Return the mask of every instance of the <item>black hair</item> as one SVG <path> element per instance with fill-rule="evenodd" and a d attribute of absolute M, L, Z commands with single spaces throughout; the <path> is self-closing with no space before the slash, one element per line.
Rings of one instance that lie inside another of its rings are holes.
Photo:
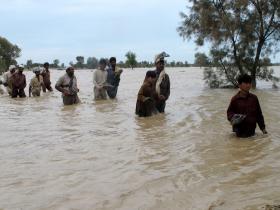
<path fill-rule="evenodd" d="M 99 60 L 99 64 L 101 65 L 102 64 L 106 65 L 107 63 L 106 59 L 102 58 Z"/>
<path fill-rule="evenodd" d="M 116 62 L 116 57 L 111 57 L 109 60 L 110 63 L 114 61 Z"/>
<path fill-rule="evenodd" d="M 50 63 L 46 62 L 42 65 L 45 66 L 49 66 L 49 64 Z"/>
<path fill-rule="evenodd" d="M 146 74 L 146 78 L 151 77 L 152 78 L 156 78 L 156 72 L 154 71 L 147 71 Z"/>
<path fill-rule="evenodd" d="M 239 85 L 243 83 L 252 83 L 252 77 L 250 75 L 246 74 L 243 74 L 239 76 L 238 79 L 238 83 Z"/>

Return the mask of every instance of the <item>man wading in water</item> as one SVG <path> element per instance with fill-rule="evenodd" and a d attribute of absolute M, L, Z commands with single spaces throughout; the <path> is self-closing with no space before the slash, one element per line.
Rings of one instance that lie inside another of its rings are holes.
<path fill-rule="evenodd" d="M 233 127 L 233 132 L 235 132 L 238 137 L 242 137 L 244 138 L 252 136 L 255 134 L 256 124 L 257 124 L 264 134 L 268 134 L 265 128 L 264 116 L 263 118 L 262 112 L 257 96 L 249 92 L 251 88 L 252 84 L 251 85 L 252 79 L 249 75 L 246 74 L 239 76 L 238 81 L 240 91 L 232 98 L 229 106 L 227 112 L 227 118 L 231 123 Z"/>
<path fill-rule="evenodd" d="M 24 74 L 23 73 L 24 67 L 23 65 L 19 65 L 17 72 L 13 74 L 11 78 L 12 92 L 12 98 L 17 98 L 18 96 L 22 98 L 26 97 L 24 89 L 26 86 L 26 78 Z"/>
<path fill-rule="evenodd" d="M 112 86 L 107 88 L 107 92 L 108 96 L 112 99 L 116 97 L 120 80 L 120 76 L 122 72 L 122 69 L 119 69 L 116 65 L 116 59 L 115 57 L 111 57 L 109 60 L 109 67 L 107 69 L 108 74 L 107 77 L 107 83 L 111 85 Z"/>
<path fill-rule="evenodd" d="M 9 95 L 12 96 L 12 86 L 11 79 L 16 70 L 16 66 L 15 65 L 11 65 L 9 68 L 9 70 L 3 74 L 3 79 L 2 83 L 6 88 Z"/>
<path fill-rule="evenodd" d="M 39 97 L 41 93 L 41 89 L 44 88 L 44 84 L 42 75 L 40 74 L 41 72 L 41 68 L 39 67 L 37 67 L 33 69 L 33 71 L 35 74 L 35 76 L 31 79 L 29 87 L 29 97 L 31 97 L 31 92 L 33 97 Z"/>
<path fill-rule="evenodd" d="M 80 102 L 79 98 L 77 94 L 79 91 L 78 87 L 77 86 L 77 80 L 74 74 L 74 68 L 72 67 L 68 67 L 66 70 L 66 74 L 61 77 L 60 77 L 55 86 L 55 87 L 58 91 L 62 92 L 62 96 L 64 105 L 69 105 L 76 104 Z"/>
<path fill-rule="evenodd" d="M 41 74 L 43 77 L 44 84 L 43 91 L 43 92 L 47 92 L 46 91 L 47 88 L 49 92 L 50 90 L 50 92 L 53 91 L 52 86 L 51 88 L 50 74 L 49 67 L 49 63 L 47 62 L 43 64 L 44 68 L 44 69 Z"/>
<path fill-rule="evenodd" d="M 164 72 L 166 71 L 164 70 L 165 66 L 165 62 L 164 58 L 167 57 L 169 57 L 169 55 L 164 52 L 161 53 L 155 56 L 155 60 L 156 70 L 155 69 L 156 77 L 156 92 L 158 96 L 156 102 L 156 107 L 159 112 L 162 113 L 165 111 L 166 101 L 167 100 L 168 100 L 170 93 L 170 82 L 168 74 Z"/>

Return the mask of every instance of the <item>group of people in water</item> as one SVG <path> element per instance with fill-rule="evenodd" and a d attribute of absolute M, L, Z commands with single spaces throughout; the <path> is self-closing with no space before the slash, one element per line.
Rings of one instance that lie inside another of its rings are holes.
<path fill-rule="evenodd" d="M 249 75 L 245 74 L 238 77 L 239 91 L 232 99 L 227 110 L 227 119 L 231 122 L 233 130 L 238 137 L 249 137 L 255 135 L 256 124 L 258 124 L 263 133 L 267 133 L 265 126 L 264 119 L 258 99 L 256 95 L 250 93 L 252 79 Z M 155 56 L 155 62 L 156 70 L 151 70 L 146 72 L 145 78 L 137 96 L 135 114 L 141 117 L 148 117 L 156 114 L 165 112 L 166 102 L 170 95 L 170 80 L 168 75 L 165 71 L 165 57 L 169 57 L 168 53 L 163 52 Z M 116 64 L 116 57 L 111 57 L 108 63 L 106 59 L 100 59 L 99 66 L 93 73 L 94 95 L 95 100 L 103 100 L 109 98 L 114 99 L 117 94 L 120 81 L 120 77 L 123 71 Z M 26 97 L 25 93 L 26 81 L 25 75 L 23 74 L 24 66 L 20 65 L 18 67 L 11 65 L 8 71 L 4 73 L 0 81 L 6 88 L 8 93 L 12 98 L 21 97 Z M 80 102 L 78 95 L 79 89 L 77 85 L 77 79 L 74 73 L 74 67 L 71 66 L 66 69 L 66 73 L 58 79 L 55 85 L 56 89 L 61 92 L 64 105 L 69 105 L 76 104 Z M 37 97 L 40 96 L 41 92 L 52 91 L 49 67 L 49 63 L 44 63 L 43 68 L 37 67 L 33 69 L 34 75 L 29 84 L 29 96 Z"/>

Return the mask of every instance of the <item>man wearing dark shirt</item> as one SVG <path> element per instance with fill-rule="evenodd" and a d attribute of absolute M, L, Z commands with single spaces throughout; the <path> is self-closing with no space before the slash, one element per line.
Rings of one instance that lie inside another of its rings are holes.
<path fill-rule="evenodd" d="M 108 74 L 107 75 L 107 83 L 112 86 L 108 87 L 107 88 L 107 92 L 108 96 L 112 99 L 116 97 L 120 80 L 120 76 L 122 72 L 122 69 L 119 69 L 116 65 L 116 59 L 115 57 L 111 57 L 109 60 L 109 67 L 107 69 Z"/>
<path fill-rule="evenodd" d="M 233 131 L 236 132 L 237 137 L 241 137 L 245 138 L 255 135 L 256 123 L 265 135 L 267 132 L 265 128 L 265 124 L 264 119 L 260 105 L 257 96 L 249 92 L 251 88 L 252 79 L 249 75 L 245 74 L 238 77 L 238 82 L 240 91 L 232 98 L 229 106 L 227 112 L 227 116 L 228 120 L 232 123 L 233 127 Z M 236 116 L 243 116 L 240 122 L 235 121 Z"/>

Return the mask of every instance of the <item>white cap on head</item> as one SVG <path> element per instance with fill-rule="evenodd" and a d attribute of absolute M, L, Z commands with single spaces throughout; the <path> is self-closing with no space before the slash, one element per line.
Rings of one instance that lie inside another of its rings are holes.
<path fill-rule="evenodd" d="M 33 69 L 34 74 L 35 73 L 39 72 L 40 73 L 41 72 L 41 68 L 40 67 L 36 67 L 34 68 Z"/>
<path fill-rule="evenodd" d="M 21 64 L 17 66 L 19 67 L 17 68 L 21 68 L 24 69 L 24 65 L 22 64 Z"/>
<path fill-rule="evenodd" d="M 10 65 L 9 67 L 9 71 L 10 71 L 17 68 L 16 67 L 15 65 Z"/>
<path fill-rule="evenodd" d="M 155 63 L 158 63 L 160 61 L 164 61 L 165 56 L 166 57 L 169 57 L 169 53 L 168 55 L 167 53 L 163 51 L 163 52 L 160 53 L 155 56 Z"/>

